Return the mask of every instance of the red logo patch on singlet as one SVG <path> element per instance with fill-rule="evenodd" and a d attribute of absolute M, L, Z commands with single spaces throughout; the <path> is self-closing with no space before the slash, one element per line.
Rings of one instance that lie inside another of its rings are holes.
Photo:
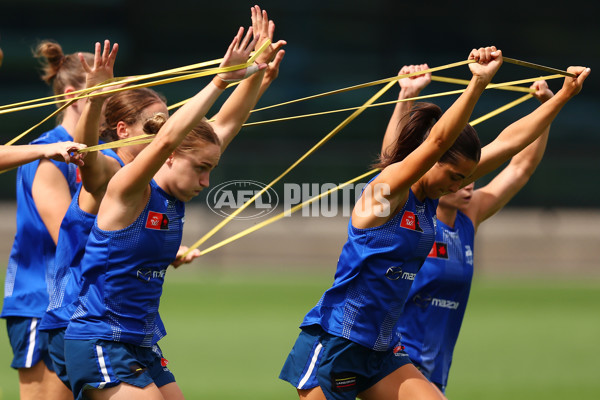
<path fill-rule="evenodd" d="M 82 182 L 82 179 L 80 169 L 78 166 L 76 169 L 76 183 L 78 184 Z"/>
<path fill-rule="evenodd" d="M 162 230 L 169 230 L 169 225 L 168 227 L 169 222 L 168 218 L 166 214 L 149 211 L 146 222 L 145 226 L 147 229 Z"/>
<path fill-rule="evenodd" d="M 435 242 L 428 256 L 428 257 L 444 259 L 448 259 L 449 258 L 447 244 L 442 242 Z"/>
<path fill-rule="evenodd" d="M 400 226 L 407 229 L 412 230 L 419 232 L 423 232 L 422 228 L 420 226 L 418 218 L 413 212 L 409 211 L 405 211 L 402 216 Z"/>

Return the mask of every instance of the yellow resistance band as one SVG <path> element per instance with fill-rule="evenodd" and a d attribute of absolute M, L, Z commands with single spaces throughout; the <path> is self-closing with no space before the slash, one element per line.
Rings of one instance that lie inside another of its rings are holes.
<path fill-rule="evenodd" d="M 79 99 L 101 95 L 113 94 L 122 91 L 168 83 L 177 82 L 183 80 L 191 79 L 223 72 L 228 72 L 245 68 L 253 64 L 255 60 L 267 47 L 271 43 L 268 39 L 254 54 L 245 64 L 236 65 L 227 67 L 208 69 L 198 73 L 181 76 L 176 78 L 164 79 L 161 81 L 157 81 L 141 84 L 123 87 L 107 91 L 94 93 L 92 92 L 103 86 L 114 86 L 114 82 L 108 84 L 104 84 L 83 90 L 84 95 L 75 97 L 68 100 L 68 102 L 53 113 L 34 126 L 7 143 L 6 145 L 11 145 L 46 121 L 54 116 Z M 13 112 L 10 110 L 0 111 L 0 114 L 7 112 Z"/>
<path fill-rule="evenodd" d="M 305 206 L 310 204 L 350 184 L 360 180 L 379 171 L 379 169 L 374 169 L 368 172 L 327 191 L 311 198 L 293 207 L 289 210 L 283 212 L 228 238 L 223 240 L 212 246 L 200 251 L 200 255 L 202 256 L 223 246 L 250 234 L 275 222 L 301 209 Z M 470 122 L 470 126 L 474 126 L 519 104 L 533 97 L 530 93 L 489 113 Z"/>
<path fill-rule="evenodd" d="M 342 109 L 320 112 L 294 116 L 289 117 L 285 117 L 268 120 L 252 122 L 243 124 L 244 127 L 284 121 L 308 117 L 312 117 L 348 111 L 357 109 L 360 107 L 351 107 Z M 524 80 L 495 84 L 491 84 L 485 89 L 500 89 L 504 88 L 519 89 L 514 91 L 530 93 L 534 90 L 531 89 L 517 86 L 513 86 L 515 82 L 524 83 L 525 81 L 532 82 L 539 80 L 547 80 L 562 77 L 559 75 L 551 75 L 551 76 L 532 78 Z M 403 99 L 371 104 L 369 108 L 399 103 L 400 102 L 421 100 L 431 98 L 457 94 L 464 92 L 464 88 L 460 90 L 457 90 L 426 95 Z"/>
<path fill-rule="evenodd" d="M 243 124 L 244 127 L 250 126 L 296 119 L 323 115 L 347 111 L 359 110 L 362 107 L 368 108 L 398 103 L 401 102 L 419 100 L 450 95 L 462 93 L 464 89 L 433 94 L 404 99 L 372 104 L 365 106 L 354 107 L 309 114 L 247 123 Z M 134 137 L 111 142 L 100 145 L 93 146 L 79 150 L 78 152 L 88 152 L 101 150 L 118 148 L 130 145 L 149 143 L 154 135 L 142 135 Z M 511 90 L 526 92 L 531 93 L 532 89 L 516 86 L 514 85 L 542 80 L 546 80 L 560 78 L 562 75 L 551 75 L 549 76 L 539 77 L 488 85 L 487 89 L 494 89 L 511 88 Z M 469 81 L 450 78 L 442 78 L 440 81 L 452 83 L 464 84 L 468 84 Z"/>
<path fill-rule="evenodd" d="M 121 84 L 126 84 L 150 79 L 160 77 L 184 73 L 182 72 L 206 67 L 212 65 L 220 64 L 223 60 L 222 58 L 213 60 L 176 68 L 154 73 L 123 78 L 114 78 L 108 81 L 94 87 L 95 90 L 111 86 L 117 81 Z M 3 110 L 23 105 L 51 99 L 63 98 L 64 94 L 55 95 L 16 103 L 0 106 L 0 110 Z M 256 52 L 253 52 L 249 60 L 254 61 L 258 55 L 262 53 L 270 43 L 268 39 Z M 66 101 L 65 99 L 48 103 L 39 104 L 33 107 L 37 107 L 45 105 L 54 104 Z M 73 95 L 85 93 L 90 89 L 82 89 L 69 93 Z M 201 72 L 198 70 L 194 71 L 194 73 Z"/>

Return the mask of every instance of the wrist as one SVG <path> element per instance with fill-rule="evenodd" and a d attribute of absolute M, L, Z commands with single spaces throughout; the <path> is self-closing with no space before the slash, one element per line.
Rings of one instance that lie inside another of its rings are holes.
<path fill-rule="evenodd" d="M 224 80 L 223 80 L 218 74 L 213 77 L 212 82 L 217 88 L 221 90 L 225 90 L 228 87 L 229 83 Z"/>

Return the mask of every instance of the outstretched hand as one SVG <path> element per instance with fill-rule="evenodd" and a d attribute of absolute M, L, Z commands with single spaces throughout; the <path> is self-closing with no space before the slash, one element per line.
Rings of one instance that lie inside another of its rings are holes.
<path fill-rule="evenodd" d="M 475 63 L 470 63 L 469 67 L 474 77 L 479 77 L 486 85 L 491 82 L 493 77 L 500 67 L 502 63 L 502 52 L 494 46 L 484 47 L 477 49 L 473 49 L 469 55 L 468 59 L 478 61 Z"/>
<path fill-rule="evenodd" d="M 399 79 L 398 84 L 408 97 L 412 97 L 418 95 L 431 81 L 431 73 L 428 73 L 420 75 L 416 75 L 406 78 Z M 404 75 L 412 73 L 429 69 L 429 66 L 426 64 L 421 64 L 419 65 L 406 65 L 401 68 L 398 75 Z"/>
<path fill-rule="evenodd" d="M 563 86 L 560 91 L 567 95 L 569 99 L 578 94 L 581 90 L 584 82 L 591 72 L 591 69 L 579 66 L 572 66 L 567 69 L 567 72 L 577 75 L 575 78 L 570 77 L 566 77 L 564 81 Z"/>
<path fill-rule="evenodd" d="M 275 29 L 275 25 L 273 21 L 268 19 L 268 15 L 266 10 L 261 10 L 259 6 L 256 5 L 251 8 L 253 33 L 258 39 L 255 46 L 256 51 L 260 48 L 267 39 L 271 41 L 271 44 L 257 57 L 256 61 L 260 63 L 271 63 L 279 53 L 279 50 L 288 43 L 284 40 L 280 40 L 276 42 L 273 42 L 274 33 Z"/>
<path fill-rule="evenodd" d="M 199 250 L 197 249 L 192 250 L 191 252 L 184 257 L 181 256 L 190 249 L 186 246 L 181 245 L 178 251 L 176 258 L 171 264 L 174 268 L 177 268 L 183 264 L 187 264 L 190 263 L 201 255 Z"/>
<path fill-rule="evenodd" d="M 263 85 L 268 85 L 274 81 L 278 77 L 279 73 L 279 68 L 285 54 L 285 50 L 280 49 L 276 54 L 273 60 L 267 64 L 266 72 L 263 78 Z"/>
<path fill-rule="evenodd" d="M 78 53 L 81 64 L 86 74 L 86 88 L 91 88 L 111 79 L 114 77 L 113 69 L 118 51 L 118 44 L 114 43 L 111 50 L 110 40 L 105 40 L 103 50 L 101 45 L 98 41 L 95 45 L 94 62 L 93 68 L 87 63 L 82 53 Z M 113 87 L 100 89 L 102 91 L 106 91 L 115 88 Z M 107 96 L 94 96 L 104 98 Z"/>
<path fill-rule="evenodd" d="M 86 145 L 69 141 L 64 142 L 58 142 L 45 145 L 44 158 L 51 159 L 68 163 L 72 163 L 81 166 L 85 165 L 83 159 L 86 153 L 78 153 L 77 151 L 86 147 Z"/>
<path fill-rule="evenodd" d="M 244 28 L 240 27 L 237 34 L 231 43 L 220 65 L 222 67 L 232 66 L 246 63 L 258 40 L 259 36 L 254 37 L 251 41 L 253 30 L 251 26 L 244 37 Z M 256 71 L 268 67 L 265 63 L 259 64 L 257 63 L 250 67 L 228 72 L 219 73 L 218 75 L 224 82 L 235 82 L 246 78 Z"/>
<path fill-rule="evenodd" d="M 550 90 L 546 81 L 545 80 L 535 81 L 529 88 L 535 90 L 533 96 L 537 98 L 541 103 L 543 103 L 553 97 L 554 93 Z"/>

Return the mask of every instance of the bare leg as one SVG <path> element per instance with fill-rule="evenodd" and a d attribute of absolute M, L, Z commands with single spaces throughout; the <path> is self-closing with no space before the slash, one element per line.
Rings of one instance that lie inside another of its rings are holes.
<path fill-rule="evenodd" d="M 394 400 L 399 399 L 422 400 L 440 400 L 445 399 L 437 389 L 411 364 L 407 364 L 396 370 L 387 376 L 370 388 L 359 394 L 359 397 L 364 400 Z"/>
<path fill-rule="evenodd" d="M 326 398 L 321 388 L 319 387 L 314 387 L 316 388 L 306 389 L 297 389 L 300 400 L 326 400 Z"/>
<path fill-rule="evenodd" d="M 20 399 L 25 400 L 73 400 L 73 393 L 62 383 L 55 373 L 49 370 L 42 360 L 30 368 L 18 368 L 20 392 Z"/>
<path fill-rule="evenodd" d="M 154 383 L 142 388 L 137 387 L 126 383 L 122 383 L 116 386 L 104 389 L 89 389 L 85 391 L 85 395 L 92 400 L 109 400 L 107 399 L 116 400 L 164 400 L 164 398 L 159 390 Z"/>
<path fill-rule="evenodd" d="M 167 384 L 160 387 L 159 389 L 161 393 L 165 400 L 184 400 L 184 396 L 180 388 L 176 382 L 172 382 L 172 383 Z"/>

